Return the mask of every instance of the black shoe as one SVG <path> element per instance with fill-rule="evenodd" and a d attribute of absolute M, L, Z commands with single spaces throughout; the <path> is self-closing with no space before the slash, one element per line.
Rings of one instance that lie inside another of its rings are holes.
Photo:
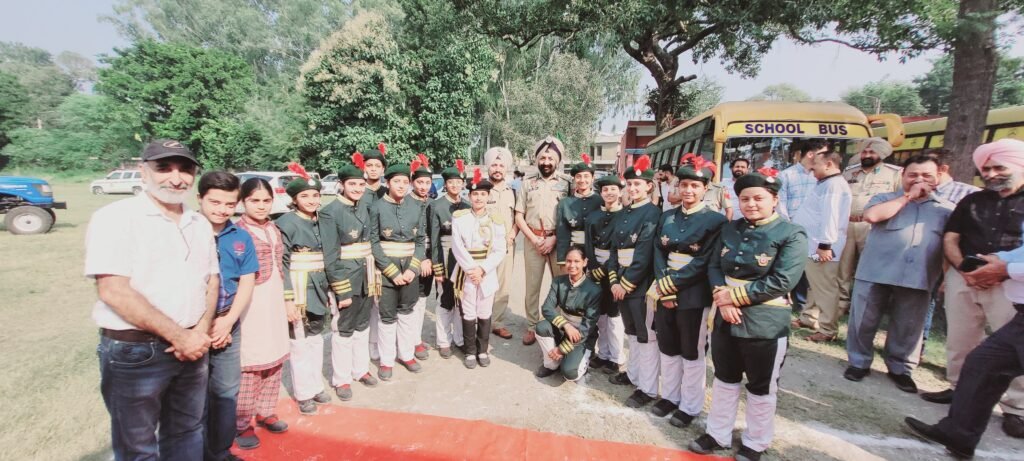
<path fill-rule="evenodd" d="M 476 357 L 478 362 L 481 367 L 488 367 L 491 363 L 491 361 L 488 354 L 480 354 Z"/>
<path fill-rule="evenodd" d="M 380 366 L 378 370 L 378 376 L 380 380 L 385 381 L 391 381 L 393 374 L 393 367 L 384 366 Z"/>
<path fill-rule="evenodd" d="M 442 359 L 448 359 L 452 357 L 453 353 L 451 347 L 443 347 L 439 349 L 439 354 Z"/>
<path fill-rule="evenodd" d="M 600 369 L 604 374 L 613 375 L 620 373 L 620 365 L 612 361 L 608 361 L 608 362 L 605 366 Z"/>
<path fill-rule="evenodd" d="M 535 371 L 534 375 L 539 378 L 545 378 L 555 374 L 557 370 L 547 368 L 542 365 L 537 371 Z"/>
<path fill-rule="evenodd" d="M 336 394 L 341 401 L 348 401 L 352 399 L 353 393 L 351 389 L 351 385 L 343 385 L 335 388 Z"/>
<path fill-rule="evenodd" d="M 638 389 L 627 399 L 625 403 L 627 407 L 634 408 L 640 408 L 644 406 L 654 400 L 654 398 L 649 396 L 643 392 Z"/>
<path fill-rule="evenodd" d="M 412 359 L 407 361 L 401 360 L 397 361 L 402 365 L 409 371 L 413 373 L 418 373 L 422 372 L 422 367 L 416 359 Z"/>
<path fill-rule="evenodd" d="M 289 428 L 288 424 L 281 420 L 276 415 L 272 415 L 265 418 L 261 418 L 257 415 L 257 425 L 266 429 L 270 432 L 277 434 L 286 432 Z"/>
<path fill-rule="evenodd" d="M 607 366 L 610 362 L 609 360 L 603 359 L 595 355 L 590 361 L 588 367 L 594 369 L 598 369 Z"/>
<path fill-rule="evenodd" d="M 909 393 L 917 393 L 917 387 L 910 374 L 902 374 L 898 375 L 889 371 L 887 375 L 896 385 L 900 390 Z"/>
<path fill-rule="evenodd" d="M 418 360 L 428 360 L 429 356 L 429 349 L 425 343 L 422 343 L 415 346 L 414 351 L 414 357 Z"/>
<path fill-rule="evenodd" d="M 670 424 L 675 427 L 684 428 L 689 426 L 695 418 L 695 416 L 687 414 L 681 410 L 677 409 L 672 413 L 672 416 L 669 421 Z"/>
<path fill-rule="evenodd" d="M 761 457 L 762 453 L 754 450 L 741 444 L 741 445 L 734 457 L 734 460 L 739 461 L 759 461 Z"/>
<path fill-rule="evenodd" d="M 616 385 L 633 385 L 626 372 L 620 372 L 620 373 L 613 375 L 609 377 L 609 382 Z"/>
<path fill-rule="evenodd" d="M 223 459 L 223 461 L 244 461 L 243 458 L 242 458 L 230 453 L 228 453 Z"/>
<path fill-rule="evenodd" d="M 464 363 L 463 361 L 464 366 L 468 369 L 472 369 L 476 368 L 477 364 L 476 356 L 474 355 L 467 355 L 464 359 Z"/>
<path fill-rule="evenodd" d="M 869 368 L 860 368 L 852 366 L 849 366 L 845 371 L 843 375 L 845 379 L 851 381 L 858 382 L 871 373 Z"/>
<path fill-rule="evenodd" d="M 653 405 L 651 411 L 655 416 L 659 417 L 663 417 L 667 415 L 677 408 L 677 405 L 666 399 L 660 399 Z"/>
<path fill-rule="evenodd" d="M 313 415 L 317 413 L 317 406 L 313 399 L 297 401 L 300 413 L 307 415 Z"/>
<path fill-rule="evenodd" d="M 688 450 L 697 454 L 706 455 L 718 450 L 722 450 L 728 448 L 719 444 L 715 439 L 708 434 L 705 433 L 688 445 Z"/>
<path fill-rule="evenodd" d="M 947 436 L 939 430 L 937 426 L 925 423 L 912 417 L 906 417 L 904 421 L 910 430 L 911 434 L 925 440 L 937 443 L 944 446 L 947 450 L 956 457 L 964 459 L 969 459 L 973 457 L 974 452 L 974 448 L 963 448 L 954 446 Z"/>
<path fill-rule="evenodd" d="M 1003 417 L 1002 430 L 1009 436 L 1015 438 L 1024 438 L 1024 417 L 1017 415 L 1004 413 Z"/>
<path fill-rule="evenodd" d="M 945 389 L 945 390 L 934 392 L 925 392 L 920 394 L 920 397 L 926 401 L 939 404 L 952 404 L 954 389 Z"/>
<path fill-rule="evenodd" d="M 374 387 L 378 385 L 379 381 L 373 376 L 369 373 L 365 373 L 358 381 L 367 387 Z"/>
<path fill-rule="evenodd" d="M 236 435 L 235 442 L 240 449 L 247 450 L 258 448 L 260 445 L 260 440 L 255 434 L 254 430 L 250 427 Z"/>
<path fill-rule="evenodd" d="M 322 391 L 313 397 L 313 401 L 318 404 L 326 404 L 331 402 L 331 398 L 326 391 Z"/>

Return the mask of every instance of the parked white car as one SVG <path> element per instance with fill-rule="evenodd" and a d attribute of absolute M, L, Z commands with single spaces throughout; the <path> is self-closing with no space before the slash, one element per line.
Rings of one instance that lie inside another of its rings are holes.
<path fill-rule="evenodd" d="M 90 191 L 95 195 L 122 193 L 140 194 L 143 190 L 143 183 L 141 171 L 137 170 L 115 170 L 107 175 L 104 179 L 96 180 L 90 183 Z"/>
<path fill-rule="evenodd" d="M 268 181 L 273 189 L 274 202 L 272 207 L 271 214 L 276 215 L 282 214 L 290 211 L 289 205 L 292 201 L 285 188 L 288 183 L 293 180 L 300 177 L 292 172 L 243 172 L 236 175 L 242 183 L 251 178 L 258 177 Z M 245 211 L 241 200 L 236 207 L 235 214 L 241 214 Z"/>
<path fill-rule="evenodd" d="M 321 193 L 323 195 L 337 195 L 339 191 L 339 187 L 338 178 L 337 174 L 331 174 L 324 177 L 322 181 L 323 186 Z"/>

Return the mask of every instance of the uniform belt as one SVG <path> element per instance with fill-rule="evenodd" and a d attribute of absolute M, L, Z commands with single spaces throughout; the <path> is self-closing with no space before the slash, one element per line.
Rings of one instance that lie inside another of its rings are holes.
<path fill-rule="evenodd" d="M 415 250 L 415 242 L 403 242 L 381 241 L 380 243 L 386 256 L 396 258 L 413 257 Z"/>
<path fill-rule="evenodd" d="M 630 248 L 631 249 L 621 249 L 617 250 L 618 256 L 617 260 L 619 265 L 623 267 L 627 267 L 631 265 L 633 260 L 634 249 Z"/>
<path fill-rule="evenodd" d="M 450 235 L 442 235 L 440 238 L 440 243 L 445 250 L 450 249 L 452 245 L 452 236 Z"/>
<path fill-rule="evenodd" d="M 581 245 L 585 244 L 585 235 L 584 231 L 571 231 L 571 244 L 576 244 Z"/>
<path fill-rule="evenodd" d="M 694 257 L 691 255 L 679 252 L 671 252 L 668 256 L 667 264 L 670 269 L 674 270 L 678 270 L 685 266 L 693 261 Z"/>
<path fill-rule="evenodd" d="M 541 229 L 537 229 L 532 227 L 530 227 L 531 232 L 535 234 L 536 236 L 545 237 L 553 236 L 554 235 L 554 231 L 545 230 Z"/>
<path fill-rule="evenodd" d="M 849 222 L 855 223 L 859 223 L 864 221 L 864 220 L 863 216 L 855 216 L 851 215 L 849 218 Z"/>
<path fill-rule="evenodd" d="M 489 249 L 486 248 L 482 249 L 471 249 L 467 250 L 473 259 L 478 261 L 485 260 L 489 252 Z"/>
<path fill-rule="evenodd" d="M 323 253 L 318 252 L 298 252 L 290 254 L 289 269 L 291 271 L 316 272 L 325 270 Z"/>
<path fill-rule="evenodd" d="M 559 314 L 569 321 L 575 327 L 579 328 L 582 322 L 583 317 L 580 315 L 576 315 L 570 314 L 561 308 L 558 308 Z"/>
<path fill-rule="evenodd" d="M 356 260 L 364 258 L 371 254 L 371 244 L 368 242 L 358 242 L 340 246 L 340 252 L 339 259 Z"/>
<path fill-rule="evenodd" d="M 760 303 L 761 304 L 790 308 L 790 303 L 786 297 L 779 297 Z M 727 276 L 725 278 L 726 284 L 730 287 L 737 287 L 744 286 L 752 282 L 750 281 L 738 279 Z"/>
<path fill-rule="evenodd" d="M 598 263 L 603 265 L 610 257 L 610 250 L 606 249 L 595 248 L 594 250 L 596 259 Z"/>
<path fill-rule="evenodd" d="M 146 342 L 166 342 L 160 337 L 148 332 L 134 329 L 124 330 L 113 330 L 104 328 L 100 328 L 100 334 L 103 336 L 117 341 L 141 343 Z"/>

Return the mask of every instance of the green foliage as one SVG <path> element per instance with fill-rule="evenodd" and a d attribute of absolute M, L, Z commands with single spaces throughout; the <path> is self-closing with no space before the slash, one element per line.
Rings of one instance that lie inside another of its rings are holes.
<path fill-rule="evenodd" d="M 53 61 L 51 54 L 42 49 L 30 47 L 17 43 L 0 42 L 0 71 L 16 76 L 20 85 L 26 90 L 28 100 L 21 112 L 21 126 L 49 126 L 58 116 L 57 108 L 65 98 L 75 90 L 75 84 L 71 77 L 63 72 Z"/>
<path fill-rule="evenodd" d="M 164 137 L 180 140 L 196 152 L 207 167 L 226 166 L 224 154 L 232 148 L 252 145 L 252 130 L 239 123 L 239 116 L 254 89 L 252 71 L 242 60 L 226 52 L 177 44 L 167 44 L 147 40 L 136 43 L 132 48 L 117 51 L 118 56 L 102 59 L 110 67 L 100 70 L 96 90 L 129 107 L 141 121 L 144 137 Z M 252 153 L 240 150 L 232 155 L 244 156 Z M 226 137 L 214 136 L 218 133 L 232 135 Z"/>
<path fill-rule="evenodd" d="M 14 165 L 31 168 L 35 167 L 55 169 L 60 171 L 79 170 L 102 170 L 139 155 L 141 143 L 134 138 L 141 129 L 137 118 L 128 108 L 103 96 L 76 94 L 67 98 L 58 108 L 59 116 L 53 126 L 41 129 L 31 128 L 19 128 L 9 134 L 13 142 L 3 149 L 3 154 L 9 156 Z"/>
<path fill-rule="evenodd" d="M 842 100 L 868 114 L 876 114 L 876 107 L 882 113 L 893 113 L 903 116 L 921 115 L 926 112 L 915 87 L 908 83 L 892 81 L 880 81 L 869 83 L 860 88 L 849 90 L 842 95 Z"/>
<path fill-rule="evenodd" d="M 914 79 L 917 90 L 929 114 L 944 115 L 948 114 L 953 84 L 953 67 L 952 58 L 947 55 L 935 60 L 931 69 L 925 74 Z M 1012 57 L 1001 53 L 996 73 L 996 79 L 992 96 L 991 109 L 1024 104 L 1024 58 Z"/>
<path fill-rule="evenodd" d="M 8 133 L 22 124 L 23 120 L 23 112 L 29 100 L 26 90 L 18 82 L 16 77 L 4 72 L 0 72 L 0 148 L 3 148 L 9 141 Z"/>
<path fill-rule="evenodd" d="M 758 94 L 747 99 L 751 101 L 776 101 L 799 102 L 806 102 L 815 100 L 810 95 L 794 85 L 787 83 L 768 85 Z"/>

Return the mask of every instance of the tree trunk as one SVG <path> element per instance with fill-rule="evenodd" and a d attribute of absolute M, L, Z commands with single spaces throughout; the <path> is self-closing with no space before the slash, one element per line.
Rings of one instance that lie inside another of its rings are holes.
<path fill-rule="evenodd" d="M 998 4 L 997 0 L 961 0 L 958 18 L 958 32 L 953 44 L 953 82 L 947 127 L 943 146 L 952 153 L 950 173 L 957 180 L 970 183 L 976 171 L 971 155 L 974 149 L 981 143 L 994 86 L 997 63 L 997 48 L 995 44 L 996 19 Z"/>

